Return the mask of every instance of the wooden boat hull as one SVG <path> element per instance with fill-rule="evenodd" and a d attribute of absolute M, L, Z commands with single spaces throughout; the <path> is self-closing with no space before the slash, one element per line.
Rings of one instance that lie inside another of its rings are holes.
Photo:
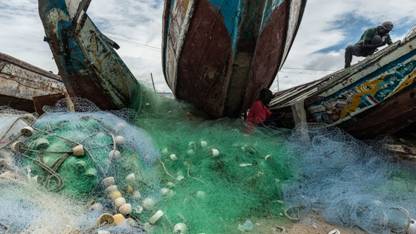
<path fill-rule="evenodd" d="M 402 42 L 398 42 L 348 69 L 330 75 L 320 80 L 285 91 L 277 93 L 271 105 L 274 112 L 275 122 L 287 127 L 296 125 L 293 119 L 292 107 L 297 103 L 304 103 L 308 122 L 340 127 L 357 137 L 364 138 L 393 134 L 407 127 L 416 122 L 416 32 L 407 37 Z"/>
<path fill-rule="evenodd" d="M 16 109 L 31 112 L 35 111 L 33 100 L 34 97 L 62 93 L 66 92 L 64 85 L 60 77 L 51 73 L 31 65 L 27 63 L 0 52 L 0 106 L 7 106 Z"/>
<path fill-rule="evenodd" d="M 271 85 L 278 71 L 281 67 L 291 47 L 301 19 L 306 0 L 229 0 L 225 1 L 213 0 L 165 0 L 163 35 L 163 64 L 164 74 L 167 82 L 177 98 L 190 102 L 213 117 L 229 116 L 234 117 L 238 116 L 248 108 L 257 96 L 260 90 Z"/>
<path fill-rule="evenodd" d="M 46 34 L 45 40 L 48 42 L 52 51 L 61 76 L 67 88 L 68 92 L 71 96 L 85 98 L 93 102 L 102 109 L 117 109 L 132 106 L 136 96 L 138 95 L 140 86 L 138 82 L 112 47 L 117 47 L 116 43 L 112 41 L 100 32 L 91 20 L 85 13 L 91 0 L 39 0 L 39 12 Z"/>

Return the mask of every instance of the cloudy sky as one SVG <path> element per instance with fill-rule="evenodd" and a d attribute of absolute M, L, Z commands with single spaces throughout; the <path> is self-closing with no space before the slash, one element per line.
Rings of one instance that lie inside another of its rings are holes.
<path fill-rule="evenodd" d="M 309 0 L 305 12 L 304 18 L 294 45 L 283 69 L 279 74 L 279 81 L 274 84 L 273 89 L 283 89 L 319 78 L 331 72 L 343 67 L 343 50 L 347 44 L 355 42 L 366 28 L 374 26 L 385 20 L 392 20 L 396 26 L 392 35 L 393 39 L 397 40 L 405 36 L 410 29 L 416 25 L 415 0 Z M 163 0 L 93 0 L 89 12 L 90 16 L 104 33 L 121 45 L 119 53 L 138 79 L 150 84 L 150 73 L 153 73 L 156 80 L 158 91 L 168 91 L 163 78 L 160 58 Z M 47 70 L 58 72 L 48 46 L 43 40 L 44 32 L 37 11 L 37 0 L 0 0 L 0 51 L 21 59 Z"/>

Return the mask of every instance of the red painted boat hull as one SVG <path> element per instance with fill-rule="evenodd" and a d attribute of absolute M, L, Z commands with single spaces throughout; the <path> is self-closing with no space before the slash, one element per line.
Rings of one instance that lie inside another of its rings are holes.
<path fill-rule="evenodd" d="M 218 6 L 214 0 L 166 0 L 165 5 L 164 19 L 163 58 L 163 65 L 166 81 L 178 99 L 188 101 L 214 118 L 226 116 L 237 117 L 246 110 L 256 98 L 260 90 L 271 85 L 283 63 L 289 51 L 301 20 L 306 1 L 300 0 L 271 1 L 263 0 L 230 1 Z"/>

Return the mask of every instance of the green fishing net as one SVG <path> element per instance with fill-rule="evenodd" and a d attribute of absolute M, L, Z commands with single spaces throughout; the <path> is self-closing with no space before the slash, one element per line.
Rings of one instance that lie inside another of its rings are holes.
<path fill-rule="evenodd" d="M 32 174 L 37 176 L 37 180 L 48 189 L 52 191 L 58 191 L 77 198 L 86 198 L 90 195 L 95 195 L 100 189 L 100 181 L 107 176 L 114 176 L 116 180 L 123 180 L 129 174 L 140 170 L 143 156 L 139 150 L 140 144 L 151 144 L 145 133 L 133 128 L 127 129 L 129 125 L 123 120 L 111 114 L 102 112 L 88 113 L 68 113 L 56 112 L 45 115 L 32 126 L 35 130 L 33 135 L 27 139 L 21 156 L 25 159 L 25 166 L 31 166 Z M 82 153 L 76 153 L 77 149 Z"/>
<path fill-rule="evenodd" d="M 280 136 L 280 132 L 264 129 L 247 134 L 243 121 L 226 119 L 214 121 L 205 121 L 201 115 L 185 104 L 155 95 L 147 91 L 144 96 L 138 97 L 140 105 L 131 110 L 120 111 L 113 114 L 99 111 L 97 108 L 83 104 L 75 105 L 84 112 L 70 113 L 61 108 L 53 109 L 40 118 L 34 126 L 34 134 L 24 142 L 23 167 L 30 168 L 32 176 L 36 176 L 39 183 L 51 190 L 82 200 L 99 202 L 105 206 L 103 211 L 114 214 L 119 212 L 107 188 L 100 182 L 105 178 L 114 177 L 116 186 L 133 210 L 125 217 L 130 217 L 142 224 L 151 233 L 161 233 L 182 232 L 185 226 L 188 233 L 232 233 L 239 232 L 238 225 L 248 219 L 281 217 L 283 212 L 282 207 L 282 184 L 292 175 L 288 153 Z M 83 146 L 84 154 L 77 156 L 76 147 Z"/>
<path fill-rule="evenodd" d="M 159 100 L 148 103 L 136 118 L 136 124 L 147 131 L 151 136 L 160 152 L 160 160 L 159 165 L 161 176 L 162 198 L 158 206 L 165 214 L 159 225 L 155 225 L 152 231 L 156 233 L 169 233 L 177 222 L 186 224 L 190 233 L 238 233 L 237 225 L 248 219 L 258 217 L 279 217 L 283 213 L 281 201 L 281 184 L 289 178 L 291 174 L 290 161 L 280 133 L 269 129 L 261 129 L 250 134 L 246 134 L 244 123 L 240 120 L 233 120 L 227 119 L 212 121 L 204 121 L 190 108 L 183 104 L 169 100 Z M 146 218 L 154 214 L 150 212 L 142 215 Z"/>

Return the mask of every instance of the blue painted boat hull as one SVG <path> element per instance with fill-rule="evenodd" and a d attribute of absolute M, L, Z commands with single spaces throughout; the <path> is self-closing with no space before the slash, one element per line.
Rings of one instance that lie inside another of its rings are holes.
<path fill-rule="evenodd" d="M 49 44 L 61 76 L 70 95 L 74 97 L 78 97 L 85 98 L 93 102 L 102 109 L 118 109 L 126 107 L 131 107 L 135 105 L 134 101 L 140 92 L 140 86 L 138 82 L 115 51 L 114 48 L 118 45 L 101 33 L 91 20 L 85 13 L 91 0 L 39 0 L 39 12 L 45 31 L 46 35 L 45 39 Z"/>

